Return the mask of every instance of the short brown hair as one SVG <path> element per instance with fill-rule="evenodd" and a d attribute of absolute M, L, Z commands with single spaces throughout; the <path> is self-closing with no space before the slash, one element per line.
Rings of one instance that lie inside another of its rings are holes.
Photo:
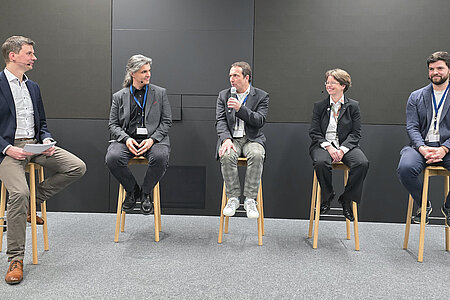
<path fill-rule="evenodd" d="M 2 54 L 5 61 L 5 62 L 9 62 L 9 54 L 10 52 L 19 53 L 22 48 L 23 45 L 25 44 L 33 46 L 35 44 L 34 41 L 29 38 L 21 36 L 10 36 L 2 45 Z"/>
<path fill-rule="evenodd" d="M 442 51 L 438 51 L 436 52 L 435 52 L 427 58 L 427 66 L 429 66 L 431 62 L 432 63 L 436 62 L 440 60 L 444 61 L 449 69 L 450 67 L 450 56 L 448 52 Z"/>
<path fill-rule="evenodd" d="M 329 76 L 332 76 L 335 80 L 339 82 L 340 85 L 345 85 L 344 92 L 345 93 L 351 85 L 351 77 L 347 71 L 337 68 L 336 69 L 328 70 L 325 74 L 325 80 L 327 80 Z"/>
<path fill-rule="evenodd" d="M 252 77 L 252 71 L 250 66 L 247 62 L 241 61 L 240 62 L 236 62 L 232 64 L 230 68 L 237 67 L 238 67 L 242 68 L 242 72 L 244 79 L 248 74 L 249 76 L 249 83 L 251 83 Z"/>

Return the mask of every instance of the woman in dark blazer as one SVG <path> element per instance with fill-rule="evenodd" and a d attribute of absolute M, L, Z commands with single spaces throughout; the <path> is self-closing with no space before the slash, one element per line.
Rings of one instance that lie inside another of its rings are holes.
<path fill-rule="evenodd" d="M 322 190 L 322 200 L 320 213 L 324 214 L 329 211 L 331 202 L 335 195 L 332 184 L 332 163 L 341 161 L 350 168 L 348 181 L 344 191 L 337 201 L 342 205 L 344 216 L 351 221 L 354 219 L 350 201 L 360 202 L 364 180 L 367 173 L 369 164 L 366 157 L 359 147 L 359 141 L 361 137 L 361 127 L 359 103 L 343 95 L 351 85 L 351 77 L 347 72 L 341 69 L 335 69 L 325 72 L 325 85 L 329 97 L 314 104 L 313 116 L 309 133 L 311 138 L 310 153 L 319 183 Z"/>

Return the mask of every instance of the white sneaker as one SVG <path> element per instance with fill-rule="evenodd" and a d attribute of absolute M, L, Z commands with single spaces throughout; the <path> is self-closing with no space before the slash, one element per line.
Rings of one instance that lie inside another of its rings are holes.
<path fill-rule="evenodd" d="M 255 200 L 253 199 L 246 199 L 244 203 L 244 209 L 246 210 L 247 216 L 247 217 L 251 219 L 255 219 L 259 217 L 259 213 L 256 206 L 257 204 Z"/>
<path fill-rule="evenodd" d="M 237 208 L 239 207 L 239 199 L 235 197 L 231 197 L 228 201 L 226 205 L 223 210 L 223 214 L 228 217 L 234 216 L 235 213 Z"/>

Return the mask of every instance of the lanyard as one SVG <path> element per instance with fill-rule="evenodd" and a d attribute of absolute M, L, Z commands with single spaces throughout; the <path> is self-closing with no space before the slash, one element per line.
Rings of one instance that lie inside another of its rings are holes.
<path fill-rule="evenodd" d="M 439 103 L 439 105 L 436 104 L 435 93 L 434 95 L 433 85 L 432 88 L 432 94 L 433 106 L 435 111 L 434 122 L 434 129 L 436 132 L 437 120 L 438 112 L 444 100 L 449 89 L 450 84 L 448 84 L 447 87 L 444 92 Z"/>
<path fill-rule="evenodd" d="M 144 110 L 144 109 L 146 102 L 148 90 L 148 85 L 146 85 L 146 88 L 144 96 L 143 104 L 141 105 L 140 103 L 134 95 L 132 91 L 132 85 L 130 85 L 130 92 L 134 99 L 136 103 L 142 110 L 143 112 Z"/>

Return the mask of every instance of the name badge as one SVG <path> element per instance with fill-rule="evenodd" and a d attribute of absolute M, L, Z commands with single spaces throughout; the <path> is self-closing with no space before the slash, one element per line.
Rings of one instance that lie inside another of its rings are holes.
<path fill-rule="evenodd" d="M 138 127 L 137 130 L 137 134 L 140 135 L 146 135 L 148 134 L 147 129 L 148 128 L 142 127 Z"/>
<path fill-rule="evenodd" d="M 428 141 L 431 142 L 439 142 L 440 140 L 440 135 L 438 134 L 430 134 L 428 137 Z"/>

